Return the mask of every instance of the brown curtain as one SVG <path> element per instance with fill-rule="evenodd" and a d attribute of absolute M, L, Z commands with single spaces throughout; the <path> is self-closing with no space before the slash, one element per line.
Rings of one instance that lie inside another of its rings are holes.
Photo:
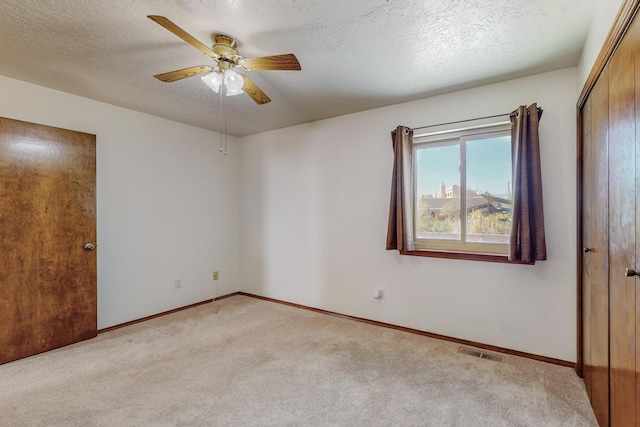
<path fill-rule="evenodd" d="M 413 227 L 413 149 L 412 145 L 413 131 L 405 126 L 400 126 L 391 133 L 394 153 L 392 184 L 386 250 L 410 251 L 414 250 Z"/>
<path fill-rule="evenodd" d="M 538 127 L 542 112 L 535 103 L 528 107 L 521 106 L 511 114 L 512 149 L 514 170 L 513 185 L 513 224 L 510 237 L 509 254 L 509 260 L 533 264 L 537 260 L 547 260 L 545 237 L 543 211 L 543 201 Z"/>

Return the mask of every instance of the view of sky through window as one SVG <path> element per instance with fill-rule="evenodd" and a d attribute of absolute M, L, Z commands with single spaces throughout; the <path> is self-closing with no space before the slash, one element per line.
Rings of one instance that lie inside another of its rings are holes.
<path fill-rule="evenodd" d="M 509 136 L 467 141 L 467 160 L 467 189 L 481 193 L 487 192 L 495 196 L 507 198 L 510 192 L 511 180 L 511 149 Z M 417 149 L 416 154 L 417 182 L 417 197 L 426 196 L 437 197 L 442 184 L 447 188 L 456 185 L 460 185 L 459 165 L 460 161 L 460 146 L 455 144 L 428 148 L 424 150 Z"/>

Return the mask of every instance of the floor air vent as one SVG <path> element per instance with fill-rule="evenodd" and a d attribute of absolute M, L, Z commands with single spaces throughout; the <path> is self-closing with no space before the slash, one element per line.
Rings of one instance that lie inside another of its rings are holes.
<path fill-rule="evenodd" d="M 482 352 L 482 351 L 464 347 L 460 347 L 458 350 L 458 353 L 480 358 L 490 360 L 497 362 L 502 362 L 504 357 L 496 355 Z"/>

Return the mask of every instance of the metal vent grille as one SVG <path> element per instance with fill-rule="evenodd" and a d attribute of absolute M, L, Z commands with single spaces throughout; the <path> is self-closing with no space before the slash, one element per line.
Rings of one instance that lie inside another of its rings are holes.
<path fill-rule="evenodd" d="M 480 358 L 497 362 L 502 363 L 504 357 L 496 355 L 469 348 L 463 347 L 458 348 L 458 353 Z"/>

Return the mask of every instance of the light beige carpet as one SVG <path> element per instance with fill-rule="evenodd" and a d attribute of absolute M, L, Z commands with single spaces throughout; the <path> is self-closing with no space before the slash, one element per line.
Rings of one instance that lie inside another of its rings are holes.
<path fill-rule="evenodd" d="M 99 335 L 98 338 L 0 366 L 0 426 L 249 426 L 254 425 L 287 426 L 597 426 L 582 383 L 572 369 L 506 355 L 502 364 L 457 353 L 459 345 L 242 296 L 236 296 Z"/>

